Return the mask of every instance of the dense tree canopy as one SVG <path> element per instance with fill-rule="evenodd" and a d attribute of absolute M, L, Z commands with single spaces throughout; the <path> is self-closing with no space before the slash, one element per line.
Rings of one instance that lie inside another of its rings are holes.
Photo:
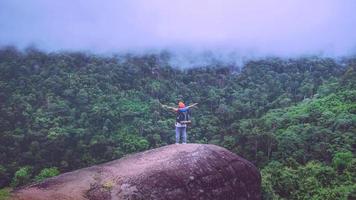
<path fill-rule="evenodd" d="M 193 125 L 188 130 L 188 141 L 199 143 L 211 143 L 223 146 L 253 162 L 261 169 L 263 177 L 264 199 L 347 199 L 355 196 L 355 186 L 356 108 L 356 59 L 350 58 L 335 60 L 330 58 L 308 57 L 291 59 L 269 58 L 247 61 L 242 67 L 223 65 L 217 62 L 210 65 L 181 70 L 172 67 L 168 64 L 169 54 L 125 55 L 106 57 L 82 53 L 65 52 L 55 53 L 45 53 L 32 48 L 22 52 L 8 46 L 0 50 L 0 187 L 17 186 L 49 177 L 59 173 L 119 158 L 126 154 L 169 144 L 174 141 L 174 115 L 161 107 L 160 103 L 175 105 L 180 99 L 188 103 L 199 102 L 198 109 L 192 110 Z"/>

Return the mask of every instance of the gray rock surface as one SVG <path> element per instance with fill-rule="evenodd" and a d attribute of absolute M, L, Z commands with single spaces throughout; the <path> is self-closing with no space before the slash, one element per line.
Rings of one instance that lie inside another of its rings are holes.
<path fill-rule="evenodd" d="M 22 200 L 41 200 L 45 199 L 58 200 L 121 200 L 125 199 L 130 200 L 146 200 L 151 199 L 164 200 L 203 199 L 201 200 L 218 199 L 230 200 L 239 199 L 243 199 L 254 200 L 261 199 L 261 190 L 260 186 L 261 180 L 259 171 L 248 161 L 225 149 L 214 145 L 196 144 L 185 144 L 175 145 L 175 144 L 131 155 L 118 160 L 99 165 L 70 172 L 48 179 L 43 182 L 25 187 L 13 193 L 13 199 Z"/>

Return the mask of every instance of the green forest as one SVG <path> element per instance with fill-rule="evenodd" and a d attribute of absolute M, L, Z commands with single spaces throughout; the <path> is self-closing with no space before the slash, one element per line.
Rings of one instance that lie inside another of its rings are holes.
<path fill-rule="evenodd" d="M 0 199 L 5 197 L 11 189 L 66 172 L 120 158 L 128 154 L 175 143 L 174 114 L 162 108 L 161 103 L 175 107 L 180 100 L 187 104 L 199 103 L 197 109 L 192 109 L 191 117 L 192 125 L 188 127 L 188 142 L 216 144 L 224 147 L 250 161 L 259 168 L 262 176 L 263 199 L 314 200 L 356 199 L 356 57 L 333 58 L 313 56 L 293 58 L 268 57 L 248 60 L 239 66 L 216 61 L 208 65 L 189 68 L 178 68 L 170 65 L 171 54 L 165 51 L 140 55 L 128 54 L 107 56 L 81 52 L 45 52 L 32 48 L 21 50 L 11 47 L 2 47 L 0 51 L 0 189 Z"/>

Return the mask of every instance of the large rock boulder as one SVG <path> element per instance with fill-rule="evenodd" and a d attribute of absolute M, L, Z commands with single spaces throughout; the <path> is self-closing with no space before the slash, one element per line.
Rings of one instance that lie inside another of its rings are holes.
<path fill-rule="evenodd" d="M 175 144 L 131 155 L 118 160 L 95 166 L 78 170 L 60 175 L 46 180 L 40 183 L 31 185 L 18 190 L 13 193 L 13 199 L 22 200 L 117 200 L 125 199 L 132 200 L 146 200 L 151 199 L 166 200 L 203 199 L 201 200 L 216 199 L 224 199 L 228 200 L 241 199 L 245 199 L 254 200 L 261 199 L 261 191 L 260 184 L 261 180 L 259 172 L 250 162 L 223 148 L 214 145 L 194 144 L 185 144 L 175 145 Z"/>

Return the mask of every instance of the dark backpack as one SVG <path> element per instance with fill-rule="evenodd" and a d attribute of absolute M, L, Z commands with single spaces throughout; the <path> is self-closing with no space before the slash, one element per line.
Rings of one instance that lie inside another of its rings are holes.
<path fill-rule="evenodd" d="M 183 121 L 189 121 L 190 115 L 189 110 L 184 110 L 178 109 L 177 113 L 176 122 L 181 123 Z"/>

